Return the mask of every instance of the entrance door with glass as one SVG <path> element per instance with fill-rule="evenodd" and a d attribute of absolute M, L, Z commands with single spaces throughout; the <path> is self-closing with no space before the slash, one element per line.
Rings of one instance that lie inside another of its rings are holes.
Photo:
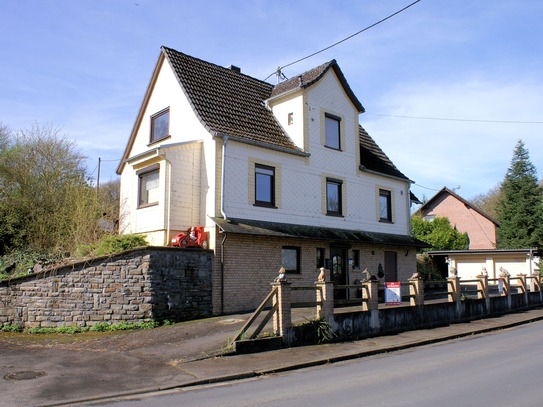
<path fill-rule="evenodd" d="M 338 286 L 342 286 L 347 284 L 347 269 L 346 265 L 347 251 L 345 248 L 335 247 L 331 247 L 330 251 L 331 261 L 331 270 L 332 280 L 334 284 L 334 287 Z M 344 300 L 348 299 L 348 289 L 344 288 L 334 288 L 334 300 Z"/>

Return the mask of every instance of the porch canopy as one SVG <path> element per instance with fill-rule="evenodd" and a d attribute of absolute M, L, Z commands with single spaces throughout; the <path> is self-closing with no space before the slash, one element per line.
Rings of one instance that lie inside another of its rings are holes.
<path fill-rule="evenodd" d="M 291 224 L 272 222 L 254 220 L 234 219 L 230 218 L 226 220 L 222 218 L 212 217 L 212 219 L 222 231 L 227 233 L 255 235 L 313 240 L 323 240 L 337 242 L 364 243 L 369 244 L 406 246 L 423 248 L 429 245 L 411 236 L 354 230 Z"/>

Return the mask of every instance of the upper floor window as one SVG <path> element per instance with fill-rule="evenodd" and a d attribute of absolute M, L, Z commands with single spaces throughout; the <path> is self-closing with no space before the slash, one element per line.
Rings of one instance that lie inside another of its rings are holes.
<path fill-rule="evenodd" d="M 282 265 L 287 273 L 300 273 L 300 247 L 292 246 L 282 246 Z"/>
<path fill-rule="evenodd" d="M 259 164 L 255 164 L 255 205 L 270 206 L 275 206 L 275 169 L 276 168 Z"/>
<path fill-rule="evenodd" d="M 379 189 L 379 220 L 385 222 L 392 222 L 392 206 L 391 191 L 382 189 Z"/>
<path fill-rule="evenodd" d="M 326 178 L 326 201 L 327 215 L 338 216 L 342 216 L 342 181 L 340 180 Z"/>
<path fill-rule="evenodd" d="M 138 207 L 144 207 L 158 204 L 159 196 L 159 168 L 158 164 L 141 170 L 137 172 L 138 177 L 139 181 L 138 202 Z"/>
<path fill-rule="evenodd" d="M 294 122 L 293 115 L 292 111 L 291 113 L 288 113 L 288 125 L 292 125 Z"/>
<path fill-rule="evenodd" d="M 151 116 L 151 129 L 150 142 L 152 143 L 160 140 L 165 138 L 169 136 L 169 109 L 166 109 Z"/>
<path fill-rule="evenodd" d="M 339 117 L 326 113 L 325 116 L 325 146 L 328 147 L 339 150 L 341 149 L 341 145 L 340 124 L 341 120 Z"/>

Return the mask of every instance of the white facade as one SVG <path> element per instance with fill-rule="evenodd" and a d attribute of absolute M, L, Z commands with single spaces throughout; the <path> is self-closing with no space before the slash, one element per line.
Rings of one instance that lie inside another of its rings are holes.
<path fill-rule="evenodd" d="M 133 130 L 135 134 L 131 151 L 121 174 L 121 210 L 120 229 L 122 233 L 145 233 L 151 245 L 167 245 L 173 235 L 194 225 L 205 224 L 206 200 L 209 193 L 214 194 L 214 172 L 208 172 L 208 167 L 214 168 L 215 155 L 213 149 L 203 147 L 204 138 L 211 142 L 211 137 L 194 113 L 169 64 L 159 61 L 149 90 Z M 139 180 L 137 172 L 155 164 L 159 164 L 159 186 L 161 198 L 157 205 L 143 208 L 138 208 Z M 165 109 L 169 109 L 170 123 L 169 122 L 170 136 L 155 143 L 150 143 L 151 116 Z M 213 155 L 206 161 L 205 153 Z"/>
<path fill-rule="evenodd" d="M 299 91 L 268 103 L 276 117 L 299 147 L 310 153 L 309 158 L 240 143 L 229 142 L 226 155 L 225 211 L 228 217 L 305 225 L 309 225 L 395 234 L 408 234 L 410 229 L 409 218 L 408 181 L 370 174 L 359 170 L 359 149 L 358 112 L 343 90 L 334 72 L 330 70 L 317 84 L 304 91 Z M 276 209 L 254 206 L 254 190 L 251 186 L 255 163 L 274 167 L 276 171 Z M 326 177 L 343 181 L 342 217 L 326 216 Z M 324 146 L 324 113 L 330 113 L 341 118 L 341 152 Z M 379 223 L 378 205 L 379 187 L 392 191 L 393 223 Z M 288 124 L 289 115 L 292 115 L 292 125 Z"/>
<path fill-rule="evenodd" d="M 296 145 L 307 154 L 284 152 L 210 134 L 193 109 L 169 63 L 161 55 L 135 125 L 121 175 L 121 197 L 122 213 L 120 228 L 123 233 L 146 233 L 151 244 L 166 245 L 173 235 L 192 226 L 203 225 L 210 231 L 215 227 L 211 217 L 222 217 L 257 220 L 402 235 L 410 235 L 409 201 L 409 181 L 360 170 L 359 111 L 349 97 L 333 69 L 328 70 L 315 84 L 267 101 L 267 106 Z M 275 208 L 255 206 L 254 164 L 266 165 L 275 168 Z M 160 198 L 155 206 L 138 207 L 139 172 L 157 163 L 159 167 Z M 326 212 L 326 181 L 329 177 L 342 183 L 342 216 L 329 216 Z M 154 143 L 150 143 L 151 116 L 165 109 L 169 109 L 169 137 Z M 325 113 L 340 118 L 340 149 L 325 147 Z M 379 189 L 389 190 L 391 194 L 392 222 L 379 222 Z M 210 233 L 210 248 L 214 248 L 214 233 Z"/>

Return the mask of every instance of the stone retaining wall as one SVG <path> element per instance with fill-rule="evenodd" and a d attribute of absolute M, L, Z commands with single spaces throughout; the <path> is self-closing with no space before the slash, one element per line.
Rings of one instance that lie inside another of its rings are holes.
<path fill-rule="evenodd" d="M 120 255 L 97 258 L 84 262 L 47 270 L 28 276 L 0 282 L 0 324 L 15 324 L 26 327 L 90 326 L 100 322 L 115 323 L 123 322 L 134 323 L 166 320 L 179 321 L 212 314 L 212 280 L 213 252 L 205 250 L 150 247 L 125 252 Z"/>

